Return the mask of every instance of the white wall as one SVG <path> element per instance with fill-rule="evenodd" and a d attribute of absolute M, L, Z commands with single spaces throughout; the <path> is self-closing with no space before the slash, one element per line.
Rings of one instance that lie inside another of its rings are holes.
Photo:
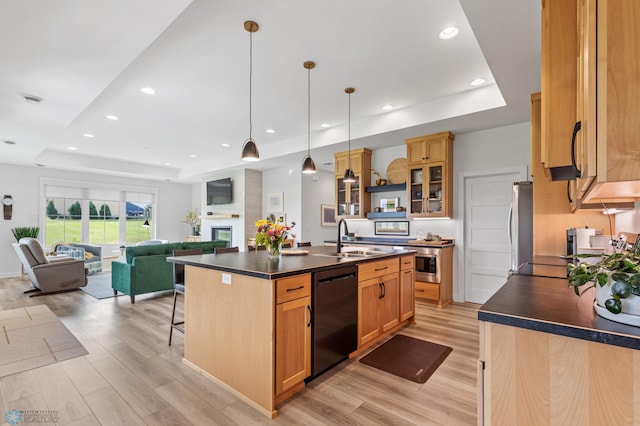
<path fill-rule="evenodd" d="M 337 235 L 337 230 L 335 226 L 321 226 L 321 204 L 335 205 L 335 173 L 320 170 L 314 175 L 306 175 L 302 176 L 302 215 L 300 231 L 297 241 L 309 241 L 314 245 L 322 245 L 325 240 L 335 240 Z"/>
<path fill-rule="evenodd" d="M 156 228 L 156 238 L 174 241 L 181 241 L 185 235 L 191 234 L 189 225 L 182 223 L 187 210 L 192 209 L 192 202 L 191 197 L 192 185 L 102 175 L 98 174 L 65 171 L 48 168 L 0 164 L 0 195 L 12 195 L 14 202 L 12 220 L 0 220 L 0 277 L 18 276 L 20 272 L 20 263 L 11 243 L 16 242 L 10 229 L 19 226 L 39 226 L 42 231 L 43 226 L 44 212 L 39 211 L 40 194 L 39 189 L 39 178 L 52 178 L 91 182 L 99 182 L 151 188 L 157 190 L 156 210 L 154 224 Z"/>
<path fill-rule="evenodd" d="M 300 241 L 301 230 L 305 219 L 302 216 L 302 174 L 300 168 L 301 163 L 294 168 L 282 168 L 267 170 L 262 172 L 262 219 L 271 213 L 277 214 L 282 213 L 286 214 L 286 223 L 290 225 L 293 220 L 296 224 L 291 232 L 297 235 L 295 240 Z M 267 199 L 268 194 L 274 193 L 283 193 L 283 210 L 279 212 L 273 212 L 267 211 L 268 206 Z"/>

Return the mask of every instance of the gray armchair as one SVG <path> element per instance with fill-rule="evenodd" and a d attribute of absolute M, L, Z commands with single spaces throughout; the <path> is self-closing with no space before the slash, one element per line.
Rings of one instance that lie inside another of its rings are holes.
<path fill-rule="evenodd" d="M 25 271 L 28 275 L 35 289 L 26 292 L 40 291 L 33 296 L 74 290 L 86 286 L 87 282 L 84 260 L 71 258 L 66 256 L 59 256 L 53 259 L 48 259 L 45 254 L 38 240 L 31 238 L 21 238 L 18 243 L 13 243 L 13 246 L 24 267 Z"/>

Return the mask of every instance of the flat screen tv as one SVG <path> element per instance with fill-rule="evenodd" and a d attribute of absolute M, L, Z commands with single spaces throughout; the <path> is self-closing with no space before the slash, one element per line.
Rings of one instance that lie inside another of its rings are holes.
<path fill-rule="evenodd" d="M 228 204 L 232 202 L 232 193 L 231 178 L 224 178 L 226 179 L 221 179 L 207 182 L 206 186 L 207 200 L 207 205 L 211 205 Z"/>

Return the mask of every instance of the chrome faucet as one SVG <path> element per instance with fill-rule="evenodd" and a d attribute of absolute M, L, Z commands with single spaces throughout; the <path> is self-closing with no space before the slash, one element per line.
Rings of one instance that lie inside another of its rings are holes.
<path fill-rule="evenodd" d="M 340 233 L 342 226 L 344 223 L 345 235 L 349 234 L 347 223 L 345 219 L 344 218 L 339 221 L 337 226 L 338 228 L 338 233 L 336 245 L 336 252 L 339 253 L 341 252 L 342 244 L 341 237 L 341 233 Z"/>

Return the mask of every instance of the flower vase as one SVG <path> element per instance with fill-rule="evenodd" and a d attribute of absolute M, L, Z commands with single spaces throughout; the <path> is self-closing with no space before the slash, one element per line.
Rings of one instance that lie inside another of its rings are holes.
<path fill-rule="evenodd" d="M 269 259 L 279 259 L 281 258 L 282 248 L 282 243 L 277 241 L 275 241 L 267 245 L 267 254 Z"/>

